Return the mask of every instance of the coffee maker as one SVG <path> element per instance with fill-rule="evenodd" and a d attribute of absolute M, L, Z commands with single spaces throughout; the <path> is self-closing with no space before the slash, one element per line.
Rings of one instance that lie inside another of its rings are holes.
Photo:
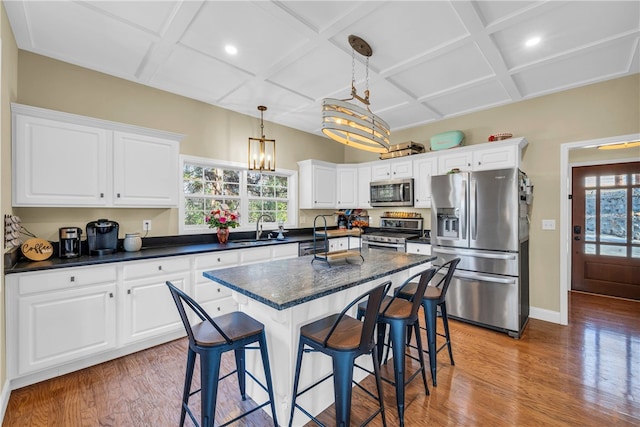
<path fill-rule="evenodd" d="M 86 224 L 87 241 L 90 255 L 103 255 L 115 253 L 117 249 L 119 225 L 117 222 L 106 219 L 99 219 Z"/>
<path fill-rule="evenodd" d="M 59 258 L 73 258 L 80 257 L 81 253 L 81 239 L 82 229 L 78 227 L 64 227 L 59 229 Z"/>

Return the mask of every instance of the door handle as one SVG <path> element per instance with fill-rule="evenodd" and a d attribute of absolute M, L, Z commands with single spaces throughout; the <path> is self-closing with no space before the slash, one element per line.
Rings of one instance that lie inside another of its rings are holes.
<path fill-rule="evenodd" d="M 579 241 L 582 239 L 578 236 L 576 236 L 575 235 L 574 240 Z"/>

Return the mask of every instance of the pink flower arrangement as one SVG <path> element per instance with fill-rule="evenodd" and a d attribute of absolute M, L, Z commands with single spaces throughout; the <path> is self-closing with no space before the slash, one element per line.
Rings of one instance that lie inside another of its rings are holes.
<path fill-rule="evenodd" d="M 210 228 L 217 228 L 219 229 L 234 228 L 240 225 L 238 221 L 239 216 L 237 212 L 232 212 L 226 204 L 222 204 L 219 208 L 211 211 L 209 216 L 208 214 L 205 219 Z"/>

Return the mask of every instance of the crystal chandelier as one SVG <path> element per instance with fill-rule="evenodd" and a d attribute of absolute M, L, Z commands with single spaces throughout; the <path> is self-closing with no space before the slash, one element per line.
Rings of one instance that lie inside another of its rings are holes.
<path fill-rule="evenodd" d="M 351 97 L 343 100 L 328 98 L 324 99 L 322 103 L 323 120 L 322 125 L 322 132 L 330 138 L 345 145 L 364 150 L 379 153 L 386 153 L 389 149 L 390 128 L 386 122 L 371 112 L 369 98 L 368 79 L 369 59 L 372 54 L 372 50 L 368 43 L 358 36 L 350 35 L 348 39 L 352 49 L 352 66 Z M 358 95 L 355 86 L 355 51 L 366 57 L 366 89 L 364 93 L 364 98 Z M 363 104 L 364 108 L 349 102 L 355 99 Z"/>
<path fill-rule="evenodd" d="M 257 107 L 260 112 L 260 118 L 261 138 L 249 138 L 248 155 L 248 170 L 264 170 L 275 171 L 275 139 L 266 139 L 264 134 L 263 113 L 267 110 L 267 106 L 259 106 Z"/>

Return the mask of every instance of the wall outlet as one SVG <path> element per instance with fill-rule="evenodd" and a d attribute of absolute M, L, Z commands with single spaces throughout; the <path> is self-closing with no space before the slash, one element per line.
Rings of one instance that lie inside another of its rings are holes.
<path fill-rule="evenodd" d="M 152 222 L 151 220 L 143 220 L 143 231 L 149 231 L 151 230 L 151 226 Z"/>
<path fill-rule="evenodd" d="M 300 223 L 302 224 L 306 223 L 306 217 L 301 215 L 300 218 Z"/>
<path fill-rule="evenodd" d="M 556 223 L 554 219 L 543 219 L 542 222 L 542 229 L 545 230 L 555 230 L 556 228 Z"/>

